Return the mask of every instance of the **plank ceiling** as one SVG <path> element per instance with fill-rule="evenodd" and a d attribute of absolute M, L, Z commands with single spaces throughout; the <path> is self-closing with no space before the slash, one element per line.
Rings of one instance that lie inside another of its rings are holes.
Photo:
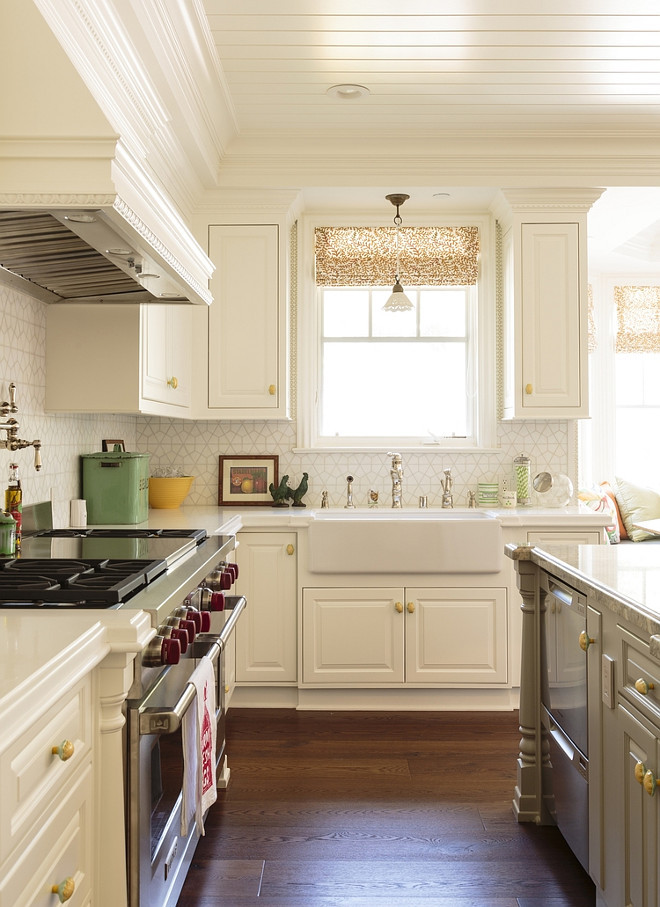
<path fill-rule="evenodd" d="M 660 6 L 656 0 L 557 0 L 396 0 L 203 0 L 234 108 L 239 132 L 322 133 L 340 130 L 362 134 L 397 128 L 427 135 L 446 131 L 562 131 L 647 133 L 658 128 L 660 113 Z M 368 97 L 342 102 L 326 95 L 327 88 L 340 83 L 357 83 L 370 89 Z"/>

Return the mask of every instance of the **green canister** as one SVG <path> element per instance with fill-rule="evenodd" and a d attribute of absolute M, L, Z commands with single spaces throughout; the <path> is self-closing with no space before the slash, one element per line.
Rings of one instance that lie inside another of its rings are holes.
<path fill-rule="evenodd" d="M 14 557 L 16 545 L 16 522 L 12 516 L 5 512 L 0 512 L 0 557 Z"/>

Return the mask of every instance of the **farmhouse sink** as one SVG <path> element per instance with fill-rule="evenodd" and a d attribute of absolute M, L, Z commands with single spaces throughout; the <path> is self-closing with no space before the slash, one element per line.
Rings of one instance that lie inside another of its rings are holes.
<path fill-rule="evenodd" d="M 380 510 L 316 510 L 308 529 L 308 570 L 315 573 L 495 573 L 501 569 L 503 547 L 500 521 L 488 511 L 427 509 L 405 510 Z"/>

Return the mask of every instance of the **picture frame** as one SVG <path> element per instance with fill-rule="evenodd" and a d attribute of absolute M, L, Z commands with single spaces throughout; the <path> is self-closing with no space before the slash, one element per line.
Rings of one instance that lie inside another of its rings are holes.
<path fill-rule="evenodd" d="M 125 445 L 124 440 L 120 439 L 102 439 L 102 452 L 111 452 L 115 450 L 115 445 L 119 445 L 120 451 L 125 453 Z"/>
<path fill-rule="evenodd" d="M 218 506 L 260 506 L 272 504 L 273 500 L 269 490 L 271 483 L 277 487 L 279 479 L 279 455 L 231 455 L 233 456 L 219 456 Z"/>

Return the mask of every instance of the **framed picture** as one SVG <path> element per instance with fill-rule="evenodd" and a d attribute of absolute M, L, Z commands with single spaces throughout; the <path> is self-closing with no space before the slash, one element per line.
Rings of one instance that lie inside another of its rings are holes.
<path fill-rule="evenodd" d="M 219 506 L 235 505 L 239 506 L 272 504 L 273 500 L 269 490 L 270 484 L 278 485 L 278 456 L 263 455 L 247 456 L 219 456 L 219 473 L 218 502 Z"/>
<path fill-rule="evenodd" d="M 102 439 L 102 451 L 105 452 L 114 451 L 116 446 L 118 445 L 118 449 L 122 452 L 125 452 L 125 447 L 124 440 L 118 439 Z"/>

